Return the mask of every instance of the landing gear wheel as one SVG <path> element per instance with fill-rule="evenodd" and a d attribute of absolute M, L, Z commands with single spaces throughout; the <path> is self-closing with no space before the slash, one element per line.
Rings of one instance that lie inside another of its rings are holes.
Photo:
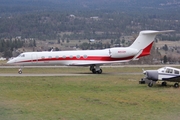
<path fill-rule="evenodd" d="M 93 74 L 101 74 L 102 72 L 102 68 L 101 70 L 100 65 L 91 65 L 90 68 L 90 72 L 91 70 Z"/>
<path fill-rule="evenodd" d="M 147 86 L 152 87 L 153 85 L 153 83 L 151 82 L 147 84 L 149 85 Z"/>
<path fill-rule="evenodd" d="M 179 84 L 177 83 L 175 83 L 174 86 L 175 88 L 179 88 Z"/>
<path fill-rule="evenodd" d="M 96 72 L 99 74 L 101 74 L 102 73 L 102 69 L 101 69 Z"/>
<path fill-rule="evenodd" d="M 93 70 L 92 68 L 92 73 L 95 74 L 101 74 L 102 73 L 102 69 L 101 69 L 97 71 L 96 71 L 95 67 Z"/>
<path fill-rule="evenodd" d="M 166 82 L 162 82 L 162 86 L 167 86 L 167 83 Z"/>
<path fill-rule="evenodd" d="M 19 70 L 18 73 L 21 74 L 22 74 L 22 70 Z"/>
<path fill-rule="evenodd" d="M 96 71 L 93 67 L 92 72 L 94 74 L 96 74 Z"/>

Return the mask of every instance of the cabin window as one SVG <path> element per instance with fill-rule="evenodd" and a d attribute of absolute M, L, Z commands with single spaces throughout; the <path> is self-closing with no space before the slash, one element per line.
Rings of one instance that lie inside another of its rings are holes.
<path fill-rule="evenodd" d="M 79 59 L 80 57 L 80 55 L 77 55 L 76 58 Z"/>
<path fill-rule="evenodd" d="M 65 59 L 67 57 L 64 55 L 61 57 Z"/>
<path fill-rule="evenodd" d="M 71 54 L 69 58 L 73 58 L 73 56 Z"/>
<path fill-rule="evenodd" d="M 173 73 L 173 69 L 168 69 L 167 68 L 166 73 Z"/>
<path fill-rule="evenodd" d="M 47 57 L 50 58 L 52 58 L 52 56 Z"/>
<path fill-rule="evenodd" d="M 175 74 L 179 74 L 179 71 L 175 70 L 174 71 Z"/>
<path fill-rule="evenodd" d="M 45 59 L 45 57 L 43 56 L 40 58 Z"/>
<path fill-rule="evenodd" d="M 83 58 L 86 59 L 87 57 L 87 55 L 83 55 Z"/>
<path fill-rule="evenodd" d="M 56 56 L 56 59 L 60 58 L 58 57 L 60 56 Z"/>

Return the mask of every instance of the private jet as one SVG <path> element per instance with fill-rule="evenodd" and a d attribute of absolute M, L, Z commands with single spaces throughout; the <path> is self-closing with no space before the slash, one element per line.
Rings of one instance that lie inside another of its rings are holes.
<path fill-rule="evenodd" d="M 155 38 L 157 34 L 167 33 L 169 32 L 173 32 L 173 30 L 159 31 L 145 30 L 147 31 L 141 31 L 135 41 L 128 47 L 116 47 L 100 50 L 87 50 L 67 51 L 52 51 L 32 52 L 26 52 L 22 53 L 18 56 L 8 61 L 7 64 L 17 65 L 21 66 L 32 65 L 30 66 L 43 65 L 56 65 L 77 66 L 90 66 L 90 71 L 95 74 L 101 74 L 103 70 L 99 67 L 104 64 L 117 63 L 124 62 L 128 62 L 132 60 L 137 60 L 141 57 L 143 57 L 149 55 Z M 19 74 L 21 74 L 23 70 L 19 69 Z"/>

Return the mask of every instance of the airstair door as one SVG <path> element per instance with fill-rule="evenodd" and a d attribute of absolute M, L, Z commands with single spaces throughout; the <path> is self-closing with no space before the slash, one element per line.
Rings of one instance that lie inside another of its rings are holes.
<path fill-rule="evenodd" d="M 38 61 L 38 57 L 37 54 L 32 54 L 31 57 L 31 63 L 35 63 L 35 65 Z"/>

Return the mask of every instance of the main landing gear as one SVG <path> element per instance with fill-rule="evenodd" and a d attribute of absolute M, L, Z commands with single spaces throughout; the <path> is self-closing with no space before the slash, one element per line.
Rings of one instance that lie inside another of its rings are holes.
<path fill-rule="evenodd" d="M 175 88 L 179 88 L 179 83 L 175 83 L 174 86 Z"/>
<path fill-rule="evenodd" d="M 161 86 L 162 85 L 163 86 L 167 86 L 167 83 L 166 82 L 162 82 Z"/>
<path fill-rule="evenodd" d="M 174 85 L 174 88 L 179 88 L 179 83 L 176 82 Z M 148 86 L 151 87 L 153 86 L 153 82 L 152 81 L 148 83 Z M 163 86 L 167 86 L 167 83 L 166 82 L 162 82 L 161 86 L 162 85 Z"/>
<path fill-rule="evenodd" d="M 102 72 L 102 70 L 99 65 L 91 65 L 90 68 L 90 72 L 91 70 L 93 74 L 101 74 Z"/>
<path fill-rule="evenodd" d="M 179 83 L 176 82 L 174 85 L 174 88 L 179 88 Z M 167 86 L 167 83 L 166 82 L 162 82 L 162 86 Z"/>

